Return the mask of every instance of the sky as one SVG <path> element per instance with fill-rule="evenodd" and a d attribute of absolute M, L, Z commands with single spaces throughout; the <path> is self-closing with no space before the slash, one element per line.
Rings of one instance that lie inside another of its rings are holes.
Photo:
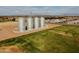
<path fill-rule="evenodd" d="M 79 6 L 0 6 L 0 16 L 5 16 L 10 15 L 8 16 L 17 15 L 65 15 L 68 16 L 66 15 L 71 16 L 79 16 Z"/>

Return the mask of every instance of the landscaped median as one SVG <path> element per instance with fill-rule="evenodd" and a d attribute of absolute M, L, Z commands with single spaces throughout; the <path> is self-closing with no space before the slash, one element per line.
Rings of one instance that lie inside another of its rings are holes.
<path fill-rule="evenodd" d="M 9 51 L 10 50 L 10 52 L 75 52 L 79 52 L 79 26 L 77 25 L 65 25 L 61 26 L 54 28 L 38 32 L 29 34 L 27 35 L 20 36 L 15 38 L 8 39 L 6 40 L 0 41 L 0 52 L 9 52 Z M 7 49 L 9 48 L 10 48 L 11 49 Z M 5 47 L 9 47 L 7 48 Z"/>

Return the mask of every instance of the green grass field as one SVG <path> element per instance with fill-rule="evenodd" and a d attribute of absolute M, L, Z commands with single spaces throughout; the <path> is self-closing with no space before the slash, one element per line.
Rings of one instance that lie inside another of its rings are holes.
<path fill-rule="evenodd" d="M 0 41 L 0 45 L 1 47 L 4 46 L 9 46 L 14 45 L 19 46 L 17 47 L 23 49 L 23 52 L 51 52 L 49 53 L 55 52 L 59 52 L 57 53 L 62 52 L 71 52 L 71 53 L 75 52 L 79 52 L 79 25 L 64 25 L 59 27 L 58 27 L 50 29 L 51 30 L 46 30 L 34 33 L 27 35 L 22 36 L 10 39 L 4 40 L 5 41 Z"/>

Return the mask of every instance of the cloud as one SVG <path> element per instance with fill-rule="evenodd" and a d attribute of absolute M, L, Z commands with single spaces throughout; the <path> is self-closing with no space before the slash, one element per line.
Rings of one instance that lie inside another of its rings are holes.
<path fill-rule="evenodd" d="M 31 12 L 36 15 L 37 14 L 39 14 L 42 15 L 40 14 L 44 15 L 48 15 L 46 14 L 51 15 L 79 15 L 79 7 L 77 6 L 0 6 L 0 15 L 30 15 L 31 13 Z"/>

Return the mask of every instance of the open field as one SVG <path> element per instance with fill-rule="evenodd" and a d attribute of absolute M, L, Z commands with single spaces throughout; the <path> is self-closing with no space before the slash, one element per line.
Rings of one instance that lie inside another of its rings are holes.
<path fill-rule="evenodd" d="M 64 25 L 59 27 L 58 27 L 42 31 L 34 33 L 28 34 L 29 35 L 25 35 L 18 37 L 9 39 L 1 41 L 0 42 L 0 52 L 9 52 L 10 49 L 10 52 L 79 52 L 79 25 Z"/>
<path fill-rule="evenodd" d="M 1 40 L 6 40 L 6 39 L 13 38 L 13 37 L 17 37 L 22 35 L 29 34 L 34 32 L 37 32 L 42 30 L 49 29 L 54 27 L 56 27 L 61 25 L 55 25 L 55 24 L 52 24 L 52 25 L 50 24 L 43 28 L 40 28 L 40 29 L 34 29 L 30 31 L 26 31 L 26 32 L 19 32 L 19 29 L 18 29 L 18 22 L 2 22 L 0 23 L 0 42 Z M 53 25 L 53 26 L 52 26 Z"/>

